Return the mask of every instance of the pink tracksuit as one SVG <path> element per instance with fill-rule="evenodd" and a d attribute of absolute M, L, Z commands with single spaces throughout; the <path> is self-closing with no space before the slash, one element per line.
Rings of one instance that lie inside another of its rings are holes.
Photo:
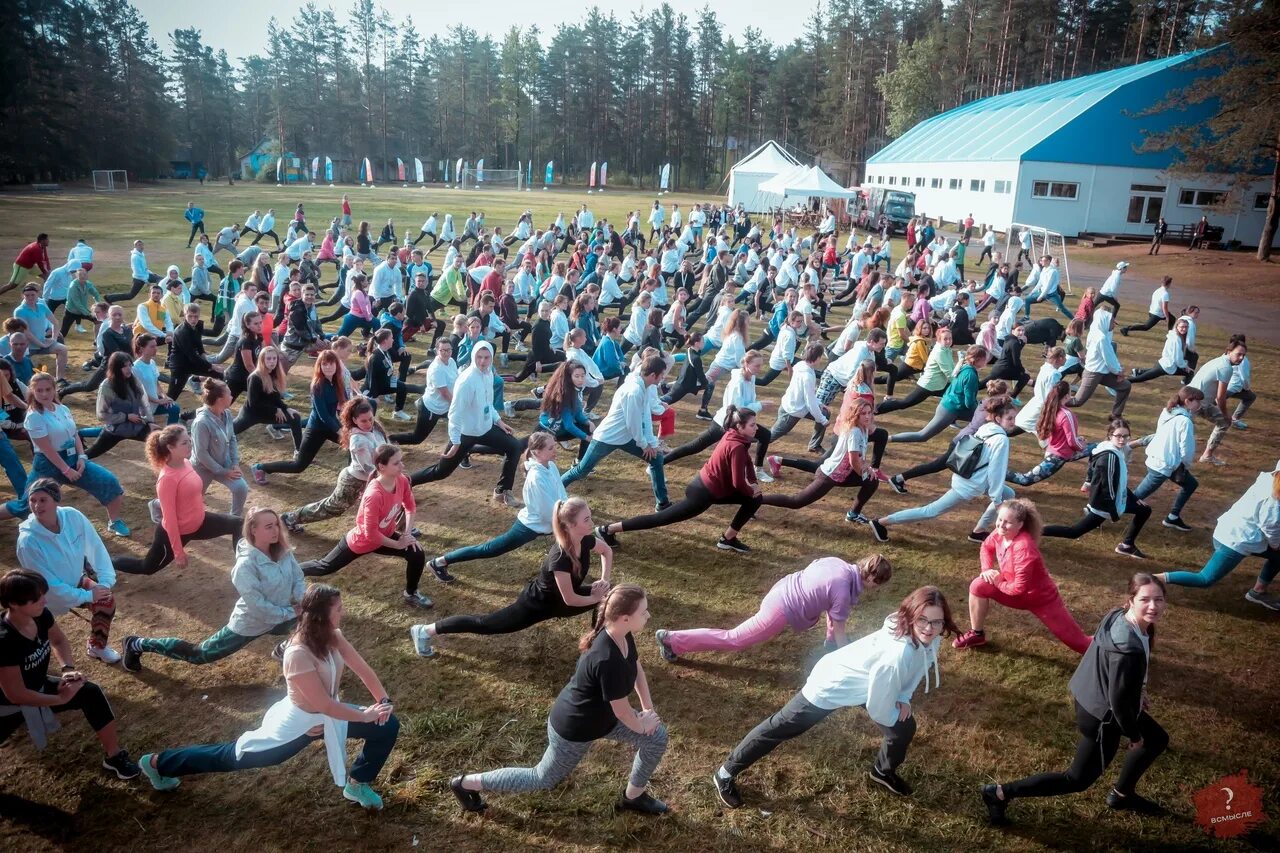
<path fill-rule="evenodd" d="M 1055 584 L 1048 572 L 1036 543 L 1029 533 L 1023 529 L 1013 540 L 1006 540 L 997 533 L 989 535 L 981 547 L 981 565 L 983 571 L 996 568 L 1001 574 L 994 585 L 979 577 L 972 581 L 969 592 L 971 596 L 990 599 L 1006 607 L 1031 612 L 1064 644 L 1081 654 L 1087 650 L 1090 640 L 1067 609 Z"/>

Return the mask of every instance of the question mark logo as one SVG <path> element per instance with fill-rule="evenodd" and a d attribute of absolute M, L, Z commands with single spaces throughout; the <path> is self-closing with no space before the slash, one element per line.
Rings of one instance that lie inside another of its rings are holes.
<path fill-rule="evenodd" d="M 1220 789 L 1227 794 L 1226 807 L 1226 811 L 1231 811 L 1231 804 L 1234 798 L 1235 794 L 1231 788 L 1224 787 Z"/>

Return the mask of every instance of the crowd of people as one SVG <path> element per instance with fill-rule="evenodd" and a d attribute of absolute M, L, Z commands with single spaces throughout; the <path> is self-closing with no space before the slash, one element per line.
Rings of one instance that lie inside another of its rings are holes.
<path fill-rule="evenodd" d="M 845 519 L 879 543 L 978 498 L 986 504 L 967 539 L 978 547 L 963 632 L 946 593 L 934 585 L 901 592 L 878 630 L 857 637 L 848 620 L 882 596 L 894 573 L 886 555 L 824 556 L 777 581 L 750 618 L 733 628 L 660 628 L 653 633 L 665 662 L 708 651 L 737 652 L 825 621 L 824 653 L 792 700 L 745 735 L 710 777 L 724 807 L 741 808 L 740 774 L 841 707 L 862 707 L 884 736 L 867 778 L 897 796 L 913 795 L 902 769 L 917 727 L 915 693 L 939 689 L 939 646 L 948 635 L 957 651 L 985 645 L 991 604 L 1029 612 L 1081 660 L 1069 684 L 1081 740 L 1071 768 L 975 790 L 992 823 L 1004 823 L 1011 800 L 1076 793 L 1094 784 L 1126 738 L 1130 747 L 1106 804 L 1114 809 L 1161 813 L 1135 786 L 1170 741 L 1149 713 L 1145 685 L 1168 585 L 1210 587 L 1250 556 L 1264 561 L 1246 602 L 1280 611 L 1268 588 L 1280 569 L 1280 466 L 1262 473 L 1218 520 L 1203 569 L 1135 573 L 1092 635 L 1079 624 L 1040 553 L 1042 537 L 1075 538 L 1129 515 L 1117 555 L 1147 560 L 1137 541 L 1153 511 L 1148 500 L 1168 481 L 1178 490 L 1161 524 L 1175 535 L 1193 529 L 1182 514 L 1198 488 L 1195 465 L 1226 465 L 1219 451 L 1255 400 L 1245 336 L 1200 350 L 1197 306 L 1175 309 L 1168 276 L 1151 296 L 1146 321 L 1120 327 L 1121 336 L 1168 329 L 1158 364 L 1125 372 L 1113 336 L 1127 263 L 1067 309 L 1056 258 L 1023 249 L 1011 263 L 984 234 L 981 277 L 964 278 L 970 228 L 950 239 L 925 218 L 909 224 L 905 255 L 895 262 L 887 234 L 841 239 L 834 212 L 811 234 L 717 204 L 629 211 L 625 223 L 596 217 L 587 205 L 540 227 L 526 210 L 506 233 L 477 210 L 464 217 L 433 211 L 418 230 L 356 222 L 347 195 L 316 233 L 299 203 L 285 226 L 273 208 L 206 232 L 205 211 L 190 203 L 182 213 L 193 265 L 152 273 L 141 239 L 132 243 L 129 289 L 104 295 L 91 280 L 94 249 L 80 239 L 54 268 L 46 233 L 19 252 L 8 287 L 22 293 L 0 340 L 0 460 L 15 494 L 0 510 L 17 527 L 17 567 L 0 577 L 0 742 L 22 728 L 43 749 L 64 712 L 81 711 L 102 744 L 104 769 L 169 791 L 185 776 L 278 765 L 320 739 L 342 796 L 371 810 L 383 806 L 374 782 L 395 745 L 400 721 L 388 687 L 343 632 L 343 593 L 319 581 L 369 554 L 404 562 L 403 606 L 432 609 L 422 577 L 452 584 L 459 566 L 544 543 L 540 569 L 503 609 L 413 625 L 408 642 L 425 659 L 448 649 L 450 634 L 507 634 L 590 613 L 576 668 L 548 713 L 545 752 L 537 765 L 458 773 L 447 783 L 466 812 L 486 809 L 483 793 L 548 789 L 568 776 L 600 738 L 626 743 L 636 754 L 618 808 L 656 815 L 669 809 L 649 788 L 677 721 L 659 717 L 637 644 L 650 619 L 646 589 L 614 580 L 614 554 L 632 534 L 682 523 L 729 503 L 734 514 L 713 545 L 734 555 L 751 552 L 749 524 L 774 528 L 785 517 L 766 506 L 801 511 L 840 487 L 855 490 Z M 268 635 L 288 689 L 255 729 L 230 742 L 160 748 L 131 759 L 104 691 L 84 674 L 58 619 L 76 610 L 91 624 L 84 655 L 137 673 L 149 656 L 210 665 Z M 226 624 L 204 639 L 131 635 L 112 647 L 118 576 L 187 567 L 190 549 L 229 562 L 237 599 Z M 500 456 L 491 500 L 516 512 L 509 529 L 442 553 L 415 523 L 436 482 Z M 115 462 L 139 451 L 155 474 L 149 550 L 141 557 L 111 548 L 65 492 L 78 488 L 103 506 L 110 535 L 130 538 Z M 642 461 L 652 486 L 653 510 L 611 522 L 594 516 L 583 481 L 615 450 Z M 346 463 L 327 498 L 278 509 L 253 498 L 253 486 L 304 473 L 331 442 Z M 1046 524 L 1033 500 L 1015 496 L 1081 461 L 1084 516 L 1073 524 Z M 904 496 L 912 479 L 947 473 L 948 490 L 925 505 L 880 515 L 869 511 L 883 483 Z M 1134 385 L 1171 377 L 1158 418 L 1138 435 L 1124 413 Z M 300 560 L 291 541 L 308 523 L 344 517 L 351 526 L 326 552 Z M 242 464 L 238 437 L 253 428 L 286 443 L 287 457 Z M 1089 439 L 1075 415 L 1101 385 L 1111 394 L 1107 433 Z M 890 431 L 876 419 L 932 400 L 937 407 L 917 430 Z M 935 458 L 890 475 L 895 445 L 936 442 Z M 71 382 L 66 339 L 74 331 L 94 340 L 83 381 Z M 1010 469 L 1010 445 L 1037 439 L 1044 461 L 1026 473 Z M 700 462 L 680 498 L 668 495 L 670 466 L 689 457 Z M 408 465 L 442 420 L 443 449 L 432 464 Z M 778 453 L 783 437 L 808 419 L 807 455 Z M 700 434 L 673 448 L 678 410 L 706 423 Z M 64 398 L 96 393 L 95 422 L 78 422 Z M 342 702 L 339 686 L 348 667 L 368 691 L 367 702 Z M 793 494 L 776 483 L 786 468 L 813 478 Z M 228 492 L 228 512 L 211 510 L 206 497 L 213 482 Z M 780 379 L 787 385 L 776 405 L 756 390 Z M 345 759 L 348 738 L 363 744 L 353 764 Z M 1197 454 L 1198 419 L 1213 426 Z M 14 445 L 30 445 L 29 471 Z"/>

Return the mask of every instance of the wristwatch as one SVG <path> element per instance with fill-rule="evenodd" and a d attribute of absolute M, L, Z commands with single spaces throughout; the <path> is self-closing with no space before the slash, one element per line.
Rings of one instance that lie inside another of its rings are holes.
<path fill-rule="evenodd" d="M 77 667 L 73 664 L 63 664 L 61 671 L 64 673 L 71 671 L 75 671 Z"/>
<path fill-rule="evenodd" d="M 379 704 L 392 704 L 392 703 L 389 697 L 384 696 L 379 700 Z"/>

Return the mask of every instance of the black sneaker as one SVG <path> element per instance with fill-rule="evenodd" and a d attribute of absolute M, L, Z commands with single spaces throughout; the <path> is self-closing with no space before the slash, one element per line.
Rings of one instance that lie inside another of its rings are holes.
<path fill-rule="evenodd" d="M 1181 532 L 1189 532 L 1194 529 L 1185 523 L 1180 517 L 1166 516 L 1162 522 L 1164 527 L 1177 530 Z"/>
<path fill-rule="evenodd" d="M 283 640 L 278 642 L 271 652 L 272 659 L 277 661 L 282 662 L 288 645 L 288 640 Z"/>
<path fill-rule="evenodd" d="M 1138 559 L 1147 559 L 1148 555 L 1141 551 L 1136 545 L 1124 543 L 1121 543 L 1115 547 L 1115 553 Z"/>
<path fill-rule="evenodd" d="M 908 491 L 905 479 L 900 475 L 895 475 L 890 478 L 890 484 L 897 494 L 903 495 L 908 494 Z"/>
<path fill-rule="evenodd" d="M 867 773 L 871 780 L 883 786 L 895 794 L 901 796 L 911 796 L 913 792 L 912 787 L 894 772 L 882 773 L 874 767 Z"/>
<path fill-rule="evenodd" d="M 462 787 L 463 776 L 457 776 L 450 779 L 449 786 L 464 811 L 476 813 L 484 811 L 487 807 L 479 792 L 467 790 Z"/>
<path fill-rule="evenodd" d="M 1125 326 L 1126 327 L 1121 327 L 1120 331 L 1122 336 L 1129 337 L 1129 327 Z"/>
<path fill-rule="evenodd" d="M 655 630 L 655 639 L 660 649 L 660 653 L 662 657 L 667 663 L 677 663 L 678 657 L 670 647 L 667 641 L 670 632 L 663 629 Z"/>
<path fill-rule="evenodd" d="M 645 792 L 633 799 L 626 797 L 625 787 L 617 805 L 619 809 L 628 810 L 650 815 L 661 815 L 669 812 L 669 807 L 662 801 Z"/>
<path fill-rule="evenodd" d="M 472 462 L 469 454 L 464 456 L 458 467 L 464 470 L 468 470 L 472 468 Z"/>
<path fill-rule="evenodd" d="M 696 413 L 695 417 L 700 420 L 707 421 L 713 420 L 713 416 L 709 413 L 707 409 L 699 409 Z"/>
<path fill-rule="evenodd" d="M 725 807 L 732 809 L 737 809 L 743 807 L 743 801 L 733 778 L 723 779 L 718 772 L 713 772 L 712 780 L 719 799 Z"/>
<path fill-rule="evenodd" d="M 739 553 L 749 553 L 752 549 L 741 541 L 738 537 L 731 539 L 727 539 L 721 535 L 715 546 L 721 550 L 727 550 Z"/>
<path fill-rule="evenodd" d="M 870 519 L 861 513 L 851 509 L 845 515 L 845 520 L 852 523 L 865 524 L 870 524 Z"/>
<path fill-rule="evenodd" d="M 1120 811 L 1132 811 L 1136 813 L 1155 816 L 1167 814 L 1167 809 L 1155 802 L 1134 793 L 1126 795 L 1121 795 L 1113 789 L 1106 797 L 1106 803 L 1109 808 Z"/>
<path fill-rule="evenodd" d="M 131 635 L 126 637 L 123 644 L 123 652 L 121 665 L 124 670 L 130 672 L 139 672 L 143 668 L 141 662 L 142 652 L 138 646 L 139 637 Z"/>
<path fill-rule="evenodd" d="M 973 531 L 966 537 L 968 541 L 979 544 L 983 543 L 989 537 L 989 532 Z"/>
<path fill-rule="evenodd" d="M 113 755 L 103 759 L 102 768 L 115 773 L 118 778 L 124 780 L 131 780 L 141 775 L 141 770 L 137 763 L 133 761 L 125 750 L 121 750 Z"/>
<path fill-rule="evenodd" d="M 609 532 L 606 525 L 598 525 L 595 529 L 594 533 L 596 538 L 602 541 L 612 549 L 619 549 L 620 543 L 615 534 Z"/>
<path fill-rule="evenodd" d="M 883 543 L 889 541 L 889 534 L 886 526 L 877 519 L 870 519 L 870 526 L 876 540 Z"/>
<path fill-rule="evenodd" d="M 1005 813 L 1008 804 L 1008 800 L 1001 800 L 997 795 L 997 785 L 984 785 L 981 789 L 981 798 L 986 809 L 989 821 L 993 825 L 1004 825 L 1009 822 Z"/>
<path fill-rule="evenodd" d="M 452 583 L 456 578 L 448 570 L 446 566 L 440 562 L 441 558 L 434 558 L 427 564 L 438 580 L 445 583 Z"/>

